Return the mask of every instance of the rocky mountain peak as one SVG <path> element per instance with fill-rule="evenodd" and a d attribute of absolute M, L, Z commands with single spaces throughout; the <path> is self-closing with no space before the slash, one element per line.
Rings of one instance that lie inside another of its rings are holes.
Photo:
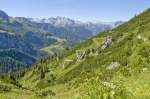
<path fill-rule="evenodd" d="M 9 19 L 9 17 L 4 11 L 0 10 L 0 20 L 3 20 L 8 21 Z"/>

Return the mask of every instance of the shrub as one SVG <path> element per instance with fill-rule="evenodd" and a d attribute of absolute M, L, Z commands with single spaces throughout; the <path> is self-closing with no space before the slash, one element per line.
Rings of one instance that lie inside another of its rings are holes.
<path fill-rule="evenodd" d="M 122 82 L 115 83 L 107 82 L 97 81 L 93 81 L 88 85 L 86 86 L 87 90 L 87 93 L 83 96 L 80 97 L 80 99 L 134 99 L 134 98 L 131 93 L 127 90 Z"/>
<path fill-rule="evenodd" d="M 36 94 L 37 96 L 41 96 L 42 97 L 50 95 L 51 96 L 55 96 L 56 95 L 52 90 L 48 89 L 44 89 L 44 90 L 37 91 Z"/>
<path fill-rule="evenodd" d="M 4 85 L 0 85 L 0 92 L 6 92 L 11 91 L 11 87 Z"/>

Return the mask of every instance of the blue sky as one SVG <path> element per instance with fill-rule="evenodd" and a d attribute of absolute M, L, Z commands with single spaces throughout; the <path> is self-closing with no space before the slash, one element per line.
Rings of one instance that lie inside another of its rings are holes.
<path fill-rule="evenodd" d="M 150 7 L 150 0 L 0 0 L 0 9 L 5 11 L 6 12 L 11 16 L 33 17 L 36 18 L 46 18 L 51 17 L 62 16 L 71 18 L 83 21 L 105 21 L 109 22 L 114 21 L 123 20 L 125 21 L 129 19 L 135 15 L 135 13 L 139 13 L 146 9 Z"/>

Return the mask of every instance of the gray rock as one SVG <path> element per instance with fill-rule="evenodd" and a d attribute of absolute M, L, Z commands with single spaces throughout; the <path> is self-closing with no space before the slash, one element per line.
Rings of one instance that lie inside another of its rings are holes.
<path fill-rule="evenodd" d="M 104 49 L 110 47 L 112 43 L 112 38 L 113 37 L 109 36 L 107 37 L 106 37 L 102 46 L 101 49 Z"/>
<path fill-rule="evenodd" d="M 85 55 L 86 54 L 80 51 L 76 51 L 76 54 L 77 60 L 81 60 L 84 59 Z"/>
<path fill-rule="evenodd" d="M 85 51 L 86 54 L 90 54 L 91 53 L 91 49 L 89 48 L 88 47 Z"/>
<path fill-rule="evenodd" d="M 115 69 L 116 68 L 120 66 L 121 65 L 117 62 L 113 62 L 106 68 L 109 70 Z"/>

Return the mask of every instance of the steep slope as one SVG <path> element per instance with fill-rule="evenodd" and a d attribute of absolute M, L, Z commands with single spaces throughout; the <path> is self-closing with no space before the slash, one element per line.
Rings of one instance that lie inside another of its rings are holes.
<path fill-rule="evenodd" d="M 4 12 L 0 10 L 0 47 L 1 53 L 0 57 L 2 57 L 1 68 L 4 68 L 3 72 L 7 71 L 7 72 L 19 70 L 22 68 L 23 69 L 29 65 L 36 63 L 39 58 L 47 56 L 47 54 L 46 53 L 41 51 L 40 48 L 46 47 L 56 43 L 58 39 L 52 38 L 51 39 L 51 35 L 46 33 L 45 31 L 41 31 L 37 29 L 35 29 L 29 26 L 24 26 L 24 24 L 18 22 L 11 17 L 10 17 Z M 6 62 L 9 61 L 8 63 Z M 37 58 L 34 58 L 35 57 Z M 1 72 L 2 74 L 2 71 Z"/>
<path fill-rule="evenodd" d="M 28 54 L 25 53 L 15 49 L 7 49 L 5 50 L 0 50 L 0 56 L 3 57 L 10 57 L 16 60 L 23 62 L 23 63 L 31 65 L 31 64 L 35 63 L 36 59 L 36 58 L 33 57 Z"/>
<path fill-rule="evenodd" d="M 38 50 L 33 49 L 31 45 L 26 43 L 24 40 L 17 35 L 11 32 L 7 32 L 7 31 L 0 30 L 0 40 L 1 38 L 0 43 L 0 49 L 8 49 L 12 48 L 20 50 L 26 53 L 30 54 L 34 56 L 39 56 L 40 52 L 36 51 Z"/>
<path fill-rule="evenodd" d="M 36 20 L 31 18 L 17 17 L 12 17 L 8 16 L 5 12 L 0 10 L 0 39 L 1 37 L 0 44 L 0 49 L 12 49 L 12 48 L 23 52 L 28 54 L 31 56 L 39 58 L 48 56 L 46 55 L 49 54 L 53 54 L 57 53 L 58 54 L 63 50 L 74 45 L 92 37 L 94 32 L 99 31 L 103 31 L 112 29 L 112 26 L 108 24 L 90 24 L 92 23 L 84 24 L 70 19 L 61 17 L 45 19 L 39 19 L 39 21 L 34 21 Z M 55 50 L 58 49 L 59 47 L 59 50 Z"/>
<path fill-rule="evenodd" d="M 97 36 L 92 38 L 84 43 L 83 43 L 71 50 L 64 52 L 64 55 L 60 56 L 55 55 L 45 60 L 41 60 L 41 63 L 34 66 L 30 69 L 20 81 L 20 83 L 24 87 L 32 89 L 36 94 L 45 98 L 50 98 L 58 99 L 62 98 L 67 99 L 69 98 L 74 99 L 130 99 L 150 99 L 149 89 L 150 85 L 149 79 L 150 75 L 150 69 L 149 65 L 150 63 L 149 58 L 150 50 L 150 42 L 149 38 L 150 34 L 150 8 L 138 16 L 136 16 L 128 22 L 116 28 L 109 32 L 104 32 Z"/>
<path fill-rule="evenodd" d="M 12 17 L 8 16 L 5 12 L 0 10 L 0 50 L 15 49 L 16 53 L 15 52 L 13 51 L 15 54 L 20 52 L 24 53 L 25 58 L 27 54 L 30 58 L 28 59 L 24 59 L 24 61 L 21 61 L 14 59 L 13 60 L 23 63 L 28 64 L 29 59 L 34 60 L 36 59 L 30 59 L 34 57 L 38 59 L 42 57 L 47 57 L 48 54 L 61 54 L 63 50 L 68 49 L 78 43 L 80 43 L 88 39 L 94 35 L 98 30 L 99 32 L 112 29 L 115 26 L 113 26 L 109 24 L 102 24 L 84 23 L 80 22 L 67 18 L 61 17 L 45 19 L 39 19 L 39 21 L 36 20 L 31 18 L 17 17 Z M 6 55 L 6 57 L 8 57 L 12 58 L 11 54 L 8 54 L 11 56 Z M 9 68 L 14 65 L 14 61 L 13 64 L 10 64 Z M 37 61 L 33 61 L 31 63 L 33 64 Z M 7 66 L 9 65 L 5 66 L 3 63 L 3 67 L 9 67 Z"/>
<path fill-rule="evenodd" d="M 37 56 L 41 53 L 36 50 L 34 50 L 31 46 L 27 44 L 21 39 L 13 33 L 4 31 L 5 30 L 0 30 L 0 58 L 1 56 L 0 65 L 1 70 L 0 73 L 10 72 L 20 70 L 22 67 L 22 69 L 29 66 L 26 65 L 30 65 L 36 62 L 37 59 L 33 57 L 34 55 Z"/>
<path fill-rule="evenodd" d="M 9 16 L 4 12 L 0 10 L 0 22 L 8 22 L 9 18 Z"/>
<path fill-rule="evenodd" d="M 9 17 L 9 21 L 6 23 L 2 23 L 0 24 L 0 28 L 5 31 L 11 32 L 20 37 L 20 39 L 24 40 L 25 42 L 30 44 L 31 45 L 35 48 L 40 48 L 45 47 L 49 45 L 54 44 L 56 41 L 57 43 L 57 40 L 49 38 L 49 36 L 52 36 L 45 31 L 46 30 L 42 30 L 32 27 L 30 23 L 32 22 L 28 21 L 23 21 L 22 24 L 21 22 L 19 22 L 13 18 L 11 17 Z M 28 24 L 28 25 L 25 24 L 27 23 Z M 23 23 L 24 22 L 26 22 L 26 23 Z"/>

